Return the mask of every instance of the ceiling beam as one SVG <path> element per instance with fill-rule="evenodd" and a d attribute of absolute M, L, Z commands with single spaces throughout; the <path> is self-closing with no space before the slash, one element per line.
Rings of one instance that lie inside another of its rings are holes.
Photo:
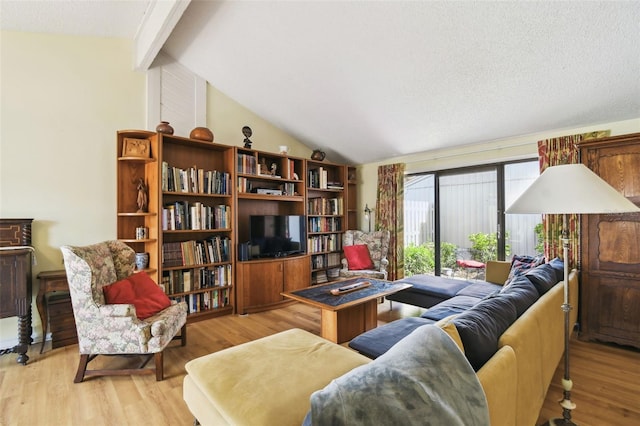
<path fill-rule="evenodd" d="M 134 69 L 137 71 L 146 71 L 151 65 L 160 50 L 170 35 L 189 4 L 191 0 L 165 0 L 159 1 L 153 0 L 150 1 L 140 26 L 134 39 Z"/>

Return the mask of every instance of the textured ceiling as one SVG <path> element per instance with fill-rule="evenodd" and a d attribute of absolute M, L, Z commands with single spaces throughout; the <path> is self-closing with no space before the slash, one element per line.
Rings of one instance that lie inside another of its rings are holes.
<path fill-rule="evenodd" d="M 640 2 L 528 2 L 274 1 L 192 1 L 162 49 L 236 101 L 308 145 L 327 151 L 330 160 L 364 163 L 412 153 L 506 138 L 555 129 L 564 129 L 640 117 Z M 112 3 L 130 5 L 135 15 L 144 12 L 144 2 L 89 2 L 110 4 L 116 16 L 103 13 L 97 26 L 119 28 L 124 36 L 135 34 L 136 26 L 122 20 Z M 80 32 L 92 20 L 87 16 L 74 24 L 71 28 Z"/>
<path fill-rule="evenodd" d="M 105 37 L 117 37 L 133 39 L 143 19 L 149 0 L 137 0 L 133 1 L 119 0 L 104 1 L 88 0 L 48 0 L 44 1 L 32 0 L 0 0 L 0 27 L 4 30 L 14 30 L 32 32 L 54 33 L 74 35 L 89 35 Z"/>

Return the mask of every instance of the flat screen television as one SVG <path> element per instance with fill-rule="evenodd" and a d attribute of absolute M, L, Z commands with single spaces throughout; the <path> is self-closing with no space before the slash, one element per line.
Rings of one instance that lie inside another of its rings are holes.
<path fill-rule="evenodd" d="M 302 215 L 250 215 L 250 235 L 251 257 L 278 257 L 306 253 L 306 218 Z"/>

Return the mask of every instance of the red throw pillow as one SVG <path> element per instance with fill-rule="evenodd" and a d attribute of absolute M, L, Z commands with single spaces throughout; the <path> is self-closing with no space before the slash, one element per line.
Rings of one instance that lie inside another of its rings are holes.
<path fill-rule="evenodd" d="M 346 258 L 348 262 L 348 266 L 349 270 L 362 270 L 373 269 L 374 267 L 373 261 L 371 259 L 369 252 L 368 246 L 363 244 L 364 245 L 358 245 L 344 246 L 343 248 Z"/>
<path fill-rule="evenodd" d="M 146 272 L 138 272 L 124 279 L 103 287 L 103 291 L 105 298 L 106 304 L 133 304 L 136 309 L 136 314 L 139 319 L 145 319 L 157 313 L 171 305 L 171 301 L 159 286 L 148 276 Z"/>

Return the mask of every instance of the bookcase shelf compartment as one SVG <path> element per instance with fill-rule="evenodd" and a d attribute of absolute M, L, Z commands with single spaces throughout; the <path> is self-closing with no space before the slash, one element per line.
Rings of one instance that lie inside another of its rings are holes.
<path fill-rule="evenodd" d="M 232 177 L 234 172 L 234 147 L 210 142 L 205 142 L 184 137 L 153 132 L 132 130 L 118 132 L 118 238 L 124 240 L 138 252 L 149 252 L 149 274 L 158 284 L 165 285 L 166 277 L 179 271 L 189 271 L 190 276 L 199 276 L 197 271 L 221 268 L 229 269 L 227 285 L 223 288 L 192 289 L 175 294 L 168 290 L 168 297 L 175 299 L 184 299 L 189 305 L 188 322 L 231 313 L 234 309 L 234 274 L 235 262 L 231 252 L 235 244 L 234 218 L 235 214 L 234 190 Z M 151 156 L 147 159 L 121 156 L 125 137 L 148 140 Z M 199 252 L 190 251 L 186 261 L 180 260 L 180 265 L 168 263 L 164 257 L 167 244 L 189 245 L 191 249 L 200 245 Z M 162 210 L 177 204 L 189 209 L 180 219 L 184 219 L 185 229 L 170 230 Z M 210 254 L 202 252 L 203 241 L 217 238 L 226 240 L 226 255 L 214 261 Z M 148 187 L 148 212 L 138 213 L 136 199 L 137 190 L 134 184 L 139 178 L 144 179 Z M 132 240 L 136 228 L 141 226 L 148 228 L 148 240 Z M 213 303 L 211 291 L 224 291 L 223 303 Z"/>
<path fill-rule="evenodd" d="M 307 160 L 307 219 L 308 251 L 310 255 L 312 284 L 319 284 L 339 278 L 340 263 L 342 255 L 342 238 L 347 225 L 347 219 L 344 212 L 350 207 L 346 204 L 348 200 L 348 170 L 352 170 L 350 166 L 322 161 Z"/>

